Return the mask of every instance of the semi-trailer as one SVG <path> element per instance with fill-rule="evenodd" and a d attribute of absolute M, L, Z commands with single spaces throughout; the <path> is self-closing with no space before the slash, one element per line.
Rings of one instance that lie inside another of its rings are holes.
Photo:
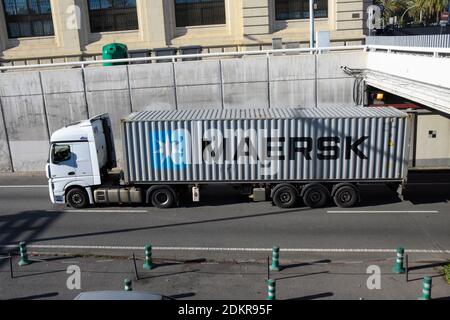
<path fill-rule="evenodd" d="M 359 185 L 364 184 L 384 184 L 395 190 L 402 190 L 407 179 L 410 130 L 410 118 L 408 114 L 393 108 L 345 107 L 341 108 L 269 109 L 211 109 L 143 111 L 130 114 L 121 120 L 122 161 L 124 167 L 118 171 L 111 120 L 107 114 L 66 126 L 52 134 L 48 161 L 46 169 L 49 180 L 50 197 L 53 203 L 69 205 L 75 209 L 100 204 L 146 204 L 161 208 L 169 208 L 179 204 L 182 194 L 191 193 L 192 201 L 199 202 L 202 187 L 212 184 L 233 185 L 256 201 L 270 200 L 280 208 L 295 207 L 301 201 L 311 208 L 324 207 L 331 199 L 338 207 L 352 207 L 360 201 Z M 113 179 L 112 169 L 122 173 L 119 179 Z"/>

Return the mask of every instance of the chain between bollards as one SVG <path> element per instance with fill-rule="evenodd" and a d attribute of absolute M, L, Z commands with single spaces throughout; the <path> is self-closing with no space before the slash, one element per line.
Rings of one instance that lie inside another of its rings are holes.
<path fill-rule="evenodd" d="M 275 271 L 280 271 L 279 258 L 279 254 L 280 248 L 276 246 L 274 246 L 272 250 L 272 263 L 270 267 L 270 270 Z"/>
<path fill-rule="evenodd" d="M 407 254 L 405 256 L 405 276 L 406 282 L 409 282 L 409 258 Z"/>
<path fill-rule="evenodd" d="M 143 268 L 147 270 L 152 270 L 154 267 L 152 259 L 152 246 L 150 245 L 146 245 L 145 248 L 145 261 L 143 265 Z"/>
<path fill-rule="evenodd" d="M 133 252 L 132 258 L 133 262 L 134 270 L 136 281 L 140 280 L 139 277 L 139 276 L 136 264 L 136 258 L 134 253 Z"/>
<path fill-rule="evenodd" d="M 19 243 L 20 257 L 20 259 L 18 265 L 21 266 L 25 266 L 30 264 L 31 263 L 28 258 L 28 255 L 26 246 L 26 242 L 23 241 Z"/>
<path fill-rule="evenodd" d="M 394 273 L 401 274 L 405 273 L 404 263 L 404 252 L 405 252 L 404 248 L 400 247 L 398 249 L 397 247 L 396 260 L 394 267 L 392 268 L 392 272 Z"/>
<path fill-rule="evenodd" d="M 270 280 L 267 280 L 268 289 L 268 293 L 267 300 L 276 300 L 276 281 L 272 279 L 268 279 Z"/>
<path fill-rule="evenodd" d="M 423 278 L 422 285 L 422 296 L 418 298 L 420 299 L 418 300 L 431 300 L 432 279 L 432 278 L 428 276 L 426 276 Z"/>
<path fill-rule="evenodd" d="M 8 255 L 9 260 L 10 276 L 12 280 L 14 278 L 13 269 L 12 255 L 10 251 Z"/>

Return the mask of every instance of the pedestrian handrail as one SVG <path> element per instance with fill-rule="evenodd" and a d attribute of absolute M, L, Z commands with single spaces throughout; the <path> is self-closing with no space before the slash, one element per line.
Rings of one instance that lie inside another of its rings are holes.
<path fill-rule="evenodd" d="M 397 52 L 416 53 L 429 54 L 435 56 L 446 55 L 450 54 L 450 48 L 446 48 L 424 47 L 412 47 L 398 46 L 376 45 L 367 45 L 368 51 L 376 51 L 393 52 Z"/>
<path fill-rule="evenodd" d="M 107 63 L 121 63 L 144 62 L 149 62 L 168 61 L 175 62 L 190 59 L 201 58 L 224 57 L 238 57 L 261 55 L 270 56 L 271 54 L 290 53 L 321 53 L 325 51 L 339 51 L 362 50 L 366 50 L 366 46 L 360 45 L 358 46 L 341 46 L 322 48 L 300 48 L 269 50 L 243 51 L 239 52 L 219 52 L 215 53 L 193 54 L 163 56 L 151 57 L 131 58 L 108 60 L 103 60 L 81 61 L 58 63 L 29 65 L 11 66 L 6 66 L 0 67 L 0 71 L 42 68 L 61 67 L 68 66 L 85 68 L 86 66 L 93 65 L 97 65 Z"/>
<path fill-rule="evenodd" d="M 102 60 L 82 61 L 58 63 L 13 66 L 4 66 L 0 67 L 0 72 L 12 70 L 37 69 L 65 67 L 79 67 L 83 69 L 92 65 L 100 65 L 106 63 L 149 63 L 163 61 L 170 61 L 173 63 L 180 61 L 185 61 L 189 59 L 230 57 L 239 58 L 250 56 L 267 56 L 285 54 L 298 54 L 302 53 L 319 54 L 325 54 L 330 52 L 343 51 L 369 51 L 374 52 L 378 51 L 387 52 L 409 53 L 416 54 L 418 53 L 431 55 L 437 57 L 444 55 L 450 55 L 450 48 L 435 48 L 413 47 L 373 45 L 357 45 L 353 46 L 341 46 L 313 48 L 295 48 L 287 49 L 246 51 L 234 52 L 221 52 L 215 53 L 193 54 L 164 56 L 150 57 L 132 58 L 109 60 Z"/>
<path fill-rule="evenodd" d="M 424 35 L 410 35 L 388 36 L 370 36 L 366 37 L 366 45 L 380 45 L 397 46 L 420 47 L 427 47 L 446 48 L 450 48 L 450 34 L 428 34 Z"/>

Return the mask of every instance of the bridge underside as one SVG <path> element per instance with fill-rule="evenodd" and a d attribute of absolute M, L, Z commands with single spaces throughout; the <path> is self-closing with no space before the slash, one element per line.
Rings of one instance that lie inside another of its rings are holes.
<path fill-rule="evenodd" d="M 364 73 L 366 84 L 379 89 L 385 91 L 412 101 L 443 113 L 450 115 L 450 88 L 444 88 L 437 86 L 427 84 L 413 80 L 395 76 L 390 74 L 369 70 Z"/>
<path fill-rule="evenodd" d="M 407 54 L 400 52 L 392 52 L 390 48 L 388 52 L 368 52 L 367 59 L 367 63 L 363 73 L 366 84 L 387 92 L 400 96 L 427 107 L 441 112 L 450 116 L 450 58 L 446 52 L 445 55 L 433 54 L 434 55 L 412 52 Z"/>

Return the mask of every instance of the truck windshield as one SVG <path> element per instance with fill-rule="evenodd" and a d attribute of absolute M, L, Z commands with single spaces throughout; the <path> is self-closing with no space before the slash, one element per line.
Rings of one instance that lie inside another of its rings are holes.
<path fill-rule="evenodd" d="M 52 157 L 52 161 L 54 164 L 58 164 L 65 161 L 69 160 L 71 157 L 71 150 L 69 145 L 55 145 L 53 146 Z"/>

